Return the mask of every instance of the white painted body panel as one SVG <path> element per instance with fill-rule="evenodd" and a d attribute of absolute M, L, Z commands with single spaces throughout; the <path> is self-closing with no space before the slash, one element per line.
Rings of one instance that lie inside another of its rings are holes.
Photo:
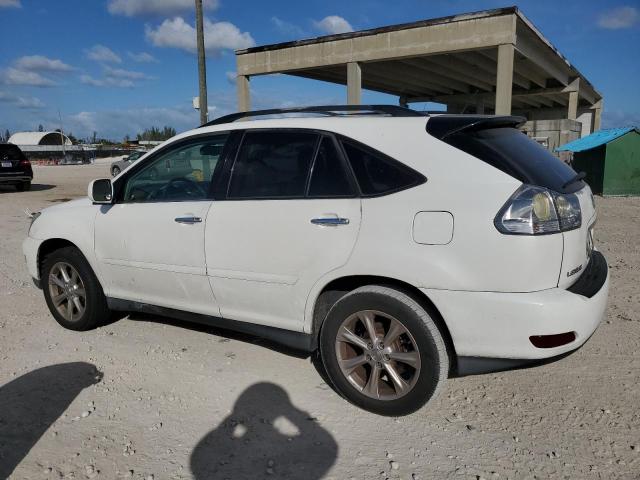
<path fill-rule="evenodd" d="M 311 332 L 315 302 L 323 288 L 332 280 L 355 275 L 374 275 L 398 280 L 420 288 L 441 312 L 459 355 L 513 358 L 545 358 L 579 347 L 598 325 L 606 304 L 609 282 L 590 300 L 563 290 L 578 279 L 581 275 L 565 276 L 578 265 L 586 266 L 586 235 L 596 216 L 586 188 L 580 195 L 583 218 L 583 227 L 571 232 L 539 236 L 520 236 L 499 234 L 493 223 L 495 215 L 522 183 L 491 166 L 426 134 L 426 118 L 296 118 L 247 121 L 202 128 L 178 135 L 159 148 L 191 136 L 243 128 L 307 128 L 335 132 L 368 145 L 400 161 L 423 174 L 428 181 L 420 186 L 381 197 L 360 199 L 207 201 L 96 206 L 86 199 L 46 209 L 35 222 L 23 247 L 30 273 L 37 278 L 37 250 L 43 239 L 62 238 L 76 244 L 90 263 L 108 296 L 297 331 Z M 528 341 L 528 336 L 564 332 L 577 331 L 577 341 L 558 349 L 535 349 Z M 417 234 L 425 242 L 415 240 L 414 224 L 417 212 L 448 212 L 452 218 L 446 222 L 427 222 Z M 349 224 L 336 227 L 311 225 L 310 219 L 329 214 L 349 218 Z M 176 224 L 173 218 L 189 214 L 202 217 L 203 223 L 192 225 Z M 430 243 L 431 229 L 443 228 L 452 223 L 452 231 Z"/>
<path fill-rule="evenodd" d="M 112 297 L 211 315 L 219 315 L 219 309 L 212 293 L 206 274 L 204 247 L 205 221 L 211 202 L 207 201 L 191 202 L 137 203 L 102 206 L 95 220 L 95 251 L 104 275 L 103 285 Z M 192 216 L 203 218 L 202 223 L 190 224 L 177 223 L 174 218 Z"/>
<path fill-rule="evenodd" d="M 325 273 L 345 265 L 355 245 L 360 223 L 360 199 L 267 200 L 226 201 L 214 203 L 209 212 L 206 229 L 206 245 L 207 271 L 224 317 L 298 331 L 302 331 L 305 307 L 309 290 Z M 349 219 L 348 225 L 332 226 L 313 225 L 310 219 L 335 216 Z"/>
<path fill-rule="evenodd" d="M 424 293 L 430 298 L 446 320 L 457 354 L 461 356 L 530 359 L 542 359 L 559 355 L 576 349 L 587 341 L 599 325 L 606 308 L 609 286 L 609 277 L 599 292 L 590 299 L 559 288 L 527 293 L 477 292 L 425 289 Z M 560 347 L 540 349 L 533 346 L 529 340 L 530 336 L 559 334 L 567 332 L 576 332 L 576 340 Z"/>

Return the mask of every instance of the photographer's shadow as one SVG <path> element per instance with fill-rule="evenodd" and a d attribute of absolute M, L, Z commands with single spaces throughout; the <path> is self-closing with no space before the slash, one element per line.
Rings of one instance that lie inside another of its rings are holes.
<path fill-rule="evenodd" d="M 322 478 L 335 462 L 338 452 L 338 446 L 331 434 L 317 423 L 310 415 L 291 404 L 288 394 L 280 387 L 271 383 L 258 383 L 247 388 L 236 401 L 233 412 L 214 429 L 201 439 L 191 455 L 191 469 L 195 479 L 248 479 L 279 478 L 313 480 Z"/>
<path fill-rule="evenodd" d="M 5 384 L 0 387 L 0 479 L 8 478 L 17 466 L 29 452 L 46 431 L 65 411 L 83 389 L 100 381 L 103 375 L 92 364 L 80 362 L 47 366 L 27 373 Z"/>

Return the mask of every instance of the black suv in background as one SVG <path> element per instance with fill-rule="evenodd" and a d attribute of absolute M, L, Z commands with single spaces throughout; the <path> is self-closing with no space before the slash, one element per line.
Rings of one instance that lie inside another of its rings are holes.
<path fill-rule="evenodd" d="M 32 166 L 30 162 L 18 146 L 11 144 L 0 144 L 0 186 L 5 184 L 14 185 L 18 191 L 25 191 L 30 189 L 33 176 Z"/>

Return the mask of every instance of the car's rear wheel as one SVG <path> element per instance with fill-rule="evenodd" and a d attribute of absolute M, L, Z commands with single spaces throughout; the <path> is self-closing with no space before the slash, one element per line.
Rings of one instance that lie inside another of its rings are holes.
<path fill-rule="evenodd" d="M 112 169 L 111 174 L 112 172 L 112 177 L 114 177 L 120 174 L 121 170 L 119 167 L 115 166 Z"/>
<path fill-rule="evenodd" d="M 102 288 L 90 266 L 82 254 L 74 247 L 69 246 L 59 249 L 47 255 L 43 262 L 42 269 L 42 280 L 43 290 L 47 305 L 57 322 L 64 327 L 73 330 L 83 331 L 97 327 L 110 319 L 110 314 Z"/>
<path fill-rule="evenodd" d="M 320 339 L 321 355 L 325 370 L 335 389 L 349 401 L 366 410 L 379 414 L 393 416 L 404 415 L 414 412 L 434 397 L 448 374 L 449 360 L 444 340 L 432 317 L 421 305 L 408 295 L 392 288 L 372 285 L 359 288 L 342 297 L 330 310 L 322 327 Z"/>
<path fill-rule="evenodd" d="M 18 191 L 29 191 L 31 188 L 31 182 L 23 182 L 21 183 L 16 185 L 17 192 Z"/>

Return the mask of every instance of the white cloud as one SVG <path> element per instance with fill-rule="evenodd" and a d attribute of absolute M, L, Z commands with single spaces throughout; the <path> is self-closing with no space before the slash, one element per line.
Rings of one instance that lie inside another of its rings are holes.
<path fill-rule="evenodd" d="M 81 75 L 80 79 L 82 83 L 88 85 L 96 87 L 103 87 L 126 88 L 131 88 L 135 86 L 133 81 L 125 78 L 107 77 L 100 79 L 95 78 L 89 75 Z"/>
<path fill-rule="evenodd" d="M 236 85 L 237 73 L 234 71 L 228 71 L 224 73 L 228 82 L 233 85 Z"/>
<path fill-rule="evenodd" d="M 159 63 L 159 62 L 155 57 L 150 54 L 146 52 L 141 52 L 137 53 L 131 52 L 127 52 L 127 55 L 133 60 L 140 63 Z"/>
<path fill-rule="evenodd" d="M 108 9 L 111 14 L 124 15 L 129 17 L 138 15 L 155 16 L 169 16 L 185 12 L 190 12 L 195 11 L 195 5 L 193 0 L 109 0 L 108 5 Z M 203 0 L 203 8 L 213 10 L 218 7 L 218 0 Z"/>
<path fill-rule="evenodd" d="M 276 16 L 271 17 L 271 21 L 275 27 L 279 32 L 284 34 L 298 37 L 305 36 L 304 32 L 301 28 L 294 24 L 281 19 Z"/>
<path fill-rule="evenodd" d="M 86 51 L 86 55 L 89 59 L 100 62 L 113 63 L 121 63 L 121 57 L 113 51 L 107 47 L 103 45 L 97 44 L 91 48 Z"/>
<path fill-rule="evenodd" d="M 65 117 L 65 127 L 79 136 L 90 136 L 93 131 L 97 131 L 99 137 L 118 139 L 122 138 L 126 135 L 134 135 L 152 126 L 162 126 L 166 125 L 174 127 L 179 132 L 194 128 L 199 124 L 199 114 L 186 102 L 184 107 L 158 107 L 134 109 L 122 109 L 98 112 L 92 111 L 84 111 Z"/>
<path fill-rule="evenodd" d="M 117 69 L 105 66 L 105 76 L 112 78 L 120 78 L 132 80 L 145 79 L 150 78 L 145 73 L 141 72 L 122 69 Z"/>
<path fill-rule="evenodd" d="M 154 46 L 176 48 L 191 52 L 196 52 L 196 33 L 195 28 L 181 17 L 176 17 L 172 19 L 167 19 L 154 29 L 146 25 L 146 37 Z M 247 48 L 256 44 L 249 32 L 241 32 L 234 24 L 227 22 L 212 22 L 205 18 L 204 25 L 205 48 L 210 53 L 217 54 L 222 50 L 228 49 L 233 50 Z"/>
<path fill-rule="evenodd" d="M 607 29 L 621 29 L 630 28 L 640 22 L 640 12 L 637 8 L 629 6 L 621 6 L 603 13 L 599 17 L 597 22 L 599 27 Z"/>
<path fill-rule="evenodd" d="M 22 70 L 14 67 L 10 67 L 0 72 L 0 81 L 5 84 L 16 85 L 42 87 L 48 87 L 58 85 L 55 81 L 45 77 L 39 73 L 31 71 Z"/>
<path fill-rule="evenodd" d="M 0 102 L 7 103 L 15 106 L 21 109 L 40 109 L 46 106 L 39 98 L 34 97 L 30 97 L 14 96 L 8 93 L 0 91 Z"/>
<path fill-rule="evenodd" d="M 21 2 L 20 0 L 0 0 L 0 8 L 20 8 L 22 7 Z"/>
<path fill-rule="evenodd" d="M 319 21 L 314 21 L 314 26 L 319 30 L 327 34 L 336 34 L 350 32 L 354 30 L 350 23 L 342 17 L 334 15 L 326 17 Z"/>
<path fill-rule="evenodd" d="M 34 55 L 32 56 L 24 56 L 15 61 L 15 67 L 20 70 L 31 71 L 69 72 L 74 68 L 58 59 L 53 59 L 40 55 Z"/>

